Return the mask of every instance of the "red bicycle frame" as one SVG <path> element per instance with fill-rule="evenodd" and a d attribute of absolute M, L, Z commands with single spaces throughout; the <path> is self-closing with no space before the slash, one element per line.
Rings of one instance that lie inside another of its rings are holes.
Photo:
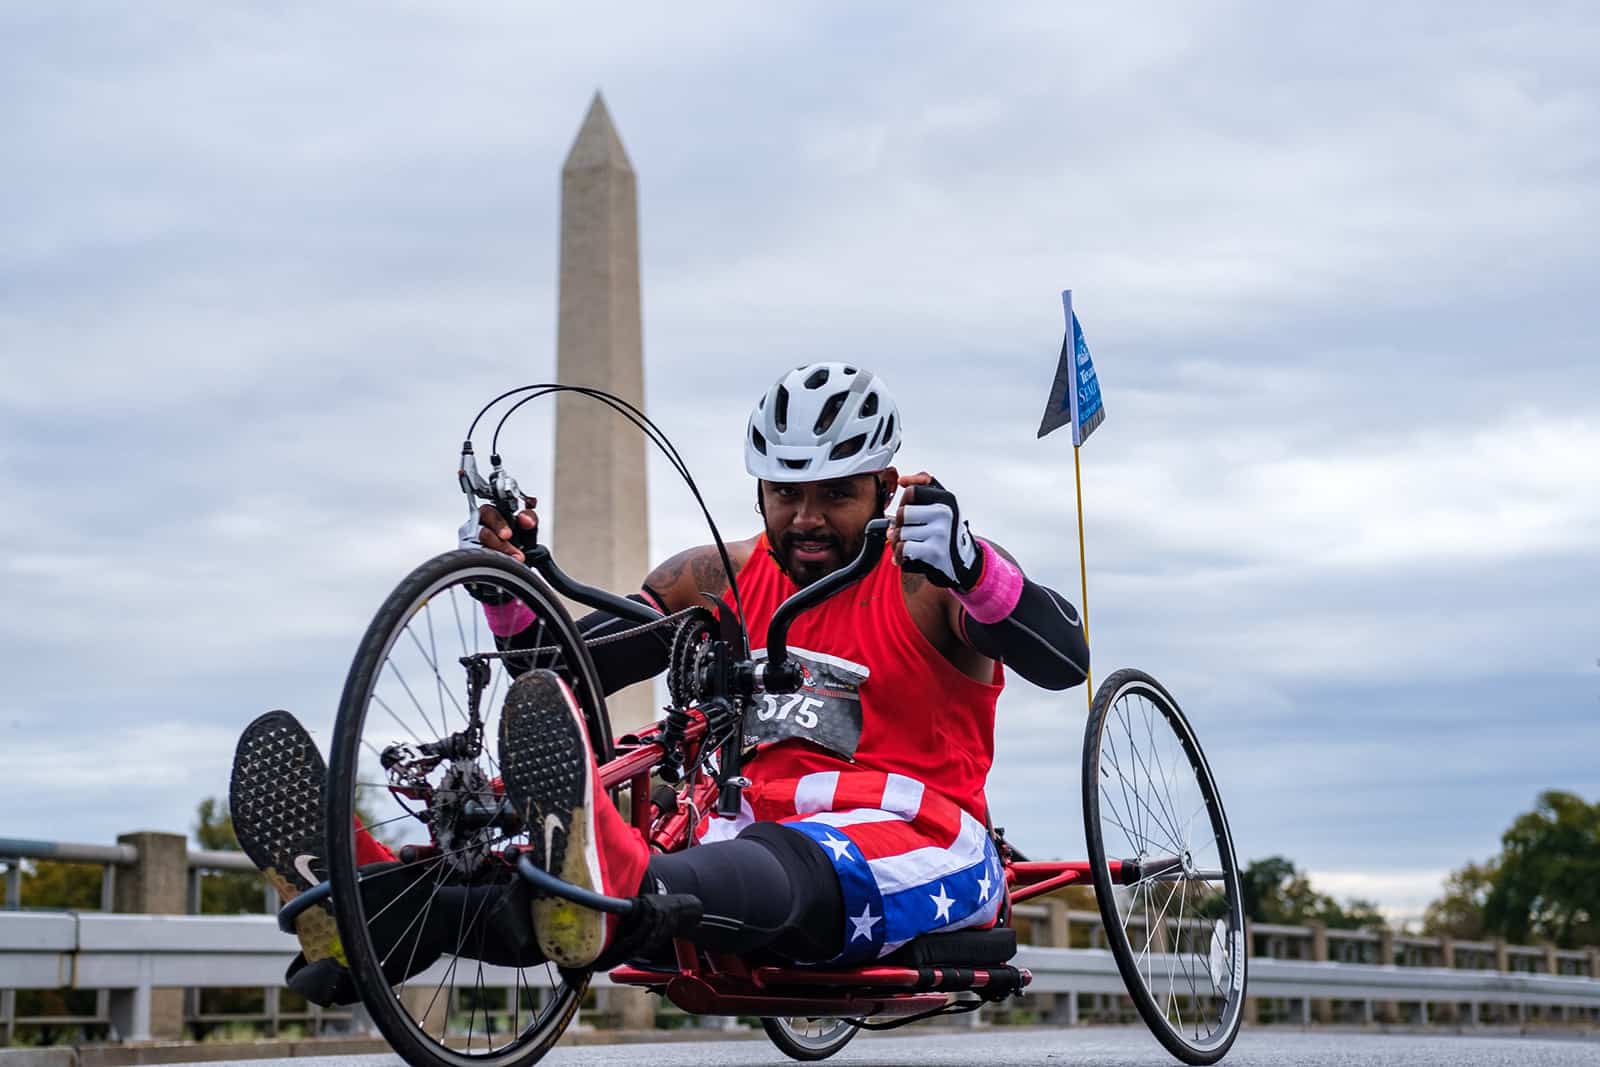
<path fill-rule="evenodd" d="M 802 1016 L 903 1016 L 939 1010 L 949 992 L 1025 987 L 1032 975 L 1007 967 L 916 967 L 876 965 L 842 969 L 753 965 L 736 957 L 702 953 L 686 940 L 675 941 L 675 967 L 652 968 L 623 966 L 609 972 L 613 983 L 653 988 L 686 1012 L 711 1015 Z M 616 756 L 598 769 L 602 785 L 609 790 L 628 790 L 633 825 L 660 851 L 674 851 L 689 844 L 696 820 L 717 802 L 716 782 L 701 770 L 692 775 L 685 800 L 672 811 L 663 811 L 651 799 L 651 773 L 666 757 L 659 724 L 620 740 Z M 1090 879 L 1088 861 L 1017 862 L 1002 848 L 1008 902 L 1016 904 Z M 687 765 L 694 766 L 707 735 L 706 718 L 692 709 L 681 739 Z M 1112 879 L 1122 881 L 1122 864 L 1112 860 Z"/>

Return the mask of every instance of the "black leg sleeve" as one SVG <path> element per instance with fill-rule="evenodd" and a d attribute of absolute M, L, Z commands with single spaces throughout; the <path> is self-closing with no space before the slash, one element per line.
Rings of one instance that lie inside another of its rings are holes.
<path fill-rule="evenodd" d="M 744 954 L 764 947 L 798 962 L 829 959 L 841 950 L 844 933 L 843 901 L 836 875 L 823 850 L 807 836 L 776 823 L 759 823 L 746 829 L 736 840 L 697 846 L 651 859 L 641 890 L 648 892 L 689 893 L 701 899 L 704 911 L 700 927 L 689 936 L 696 944 L 711 951 Z"/>

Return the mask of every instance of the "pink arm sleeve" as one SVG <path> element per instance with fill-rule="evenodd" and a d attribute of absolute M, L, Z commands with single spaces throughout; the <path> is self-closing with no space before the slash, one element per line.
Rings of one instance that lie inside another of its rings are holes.
<path fill-rule="evenodd" d="M 957 598 L 972 618 L 980 623 L 994 623 L 1006 618 L 1014 610 L 1023 590 L 1024 576 L 1020 570 L 985 541 L 978 539 L 984 550 L 983 570 L 976 585 L 968 593 L 956 593 Z"/>
<path fill-rule="evenodd" d="M 483 609 L 490 630 L 497 637 L 509 637 L 520 632 L 531 624 L 534 617 L 533 613 L 522 601 L 513 599 L 504 604 L 484 604 Z"/>

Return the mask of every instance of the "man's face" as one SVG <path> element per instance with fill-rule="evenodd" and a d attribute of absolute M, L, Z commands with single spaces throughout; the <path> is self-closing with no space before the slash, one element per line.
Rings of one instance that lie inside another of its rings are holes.
<path fill-rule="evenodd" d="M 878 492 L 880 481 L 891 490 L 897 480 L 892 470 L 818 482 L 792 483 L 760 482 L 760 490 L 768 540 L 792 580 L 802 588 L 844 566 L 861 552 L 866 524 L 879 515 Z"/>

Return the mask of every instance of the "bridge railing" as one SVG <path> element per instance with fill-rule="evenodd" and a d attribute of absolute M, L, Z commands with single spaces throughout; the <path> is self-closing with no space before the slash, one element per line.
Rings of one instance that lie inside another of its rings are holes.
<path fill-rule="evenodd" d="M 286 1026 L 297 1026 L 313 1036 L 350 1027 L 353 1013 L 305 1003 L 281 987 L 285 959 L 275 973 L 253 982 L 184 982 L 173 988 L 146 985 L 149 1003 L 138 1002 L 137 986 L 117 989 L 88 985 L 75 969 L 67 973 L 75 980 L 55 986 L 24 985 L 11 978 L 10 962 L 22 966 L 13 945 L 0 937 L 0 1045 L 15 1044 L 17 1028 L 53 1028 L 123 1037 L 132 1033 L 173 1037 L 209 1026 L 250 1025 L 276 1037 Z M 238 851 L 191 849 L 179 834 L 125 834 L 115 846 L 0 837 L 0 867 L 4 868 L 4 910 L 15 912 L 32 904 L 23 895 L 25 861 L 81 864 L 100 868 L 99 913 L 198 915 L 204 910 L 206 886 L 218 872 L 258 873 L 246 857 Z M 17 993 L 22 989 L 93 991 L 93 1007 L 20 1014 Z M 215 1011 L 205 1002 L 209 989 L 238 989 L 256 987 L 259 1010 Z M 277 894 L 263 882 L 259 913 L 267 916 L 278 908 Z M 80 911 L 66 914 L 89 918 L 94 912 Z M 25 930 L 16 925 L 0 929 Z"/>
<path fill-rule="evenodd" d="M 284 1023 L 302 1024 L 311 1034 L 353 1026 L 352 1012 L 285 1009 L 281 977 L 297 946 L 268 916 L 200 916 L 208 871 L 254 872 L 242 853 L 190 850 L 177 835 L 128 835 L 112 846 L 0 839 L 0 863 L 6 867 L 6 912 L 0 912 L 0 1043 L 12 1043 L 17 1026 L 94 1026 L 117 1038 L 176 1037 L 196 1026 L 224 1023 L 259 1024 L 275 1035 Z M 1249 1020 L 1301 1022 L 1434 1020 L 1457 1022 L 1600 1021 L 1600 951 L 1419 937 L 1380 931 L 1252 924 L 1248 938 L 1252 955 Z M 1097 911 L 1075 910 L 1060 898 L 1017 906 L 1014 920 L 1025 948 L 1018 962 L 1036 974 L 1024 1011 L 1059 1021 L 1132 1019 Z M 100 911 L 50 912 L 22 910 L 21 860 L 99 864 L 101 871 Z M 64 990 L 93 991 L 94 1011 L 51 1016 L 18 1016 L 18 990 Z M 205 990 L 259 988 L 262 1010 L 226 1013 L 203 1010 Z M 276 897 L 264 890 L 262 912 L 276 910 Z M 1129 921 L 1134 938 L 1143 938 L 1142 916 Z"/>

